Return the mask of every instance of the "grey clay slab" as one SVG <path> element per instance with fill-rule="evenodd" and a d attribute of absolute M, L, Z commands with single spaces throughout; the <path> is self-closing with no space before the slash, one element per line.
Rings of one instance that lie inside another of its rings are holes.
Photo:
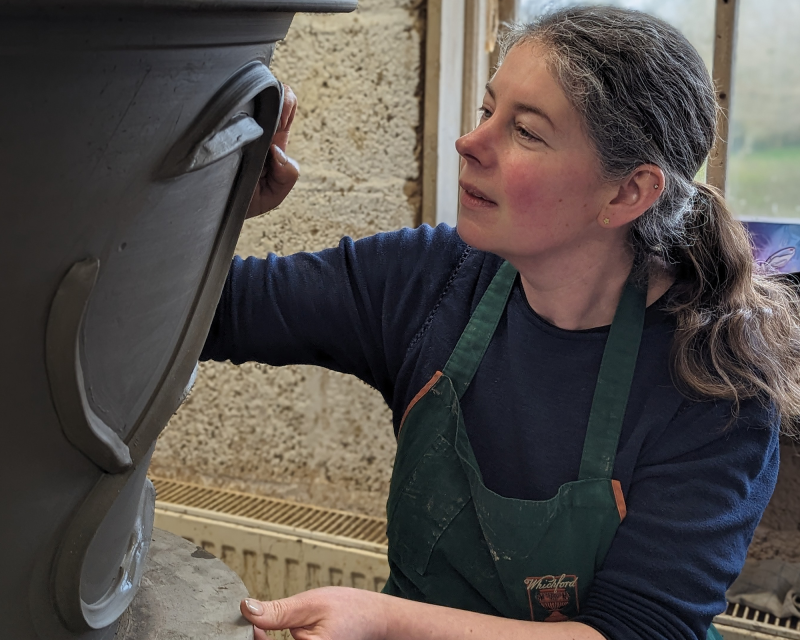
<path fill-rule="evenodd" d="M 131 606 L 121 618 L 114 640 L 253 640 L 252 626 L 239 613 L 239 601 L 248 596 L 245 586 L 236 574 L 217 558 L 186 540 L 162 530 L 154 529 L 147 564 L 141 586 Z"/>

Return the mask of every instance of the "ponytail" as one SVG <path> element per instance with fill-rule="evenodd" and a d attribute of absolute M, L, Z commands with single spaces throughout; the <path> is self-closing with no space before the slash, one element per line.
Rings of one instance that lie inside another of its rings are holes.
<path fill-rule="evenodd" d="M 782 418 L 784 428 L 791 433 L 800 415 L 800 302 L 794 289 L 782 277 L 768 272 L 754 263 L 749 236 L 743 225 L 732 216 L 721 193 L 710 185 L 695 183 L 697 191 L 692 201 L 692 210 L 686 227 L 687 241 L 684 245 L 673 249 L 676 266 L 676 282 L 670 290 L 668 308 L 678 321 L 673 346 L 673 364 L 676 381 L 685 393 L 698 399 L 717 398 L 732 401 L 735 413 L 743 400 L 754 398 L 774 403 Z"/>

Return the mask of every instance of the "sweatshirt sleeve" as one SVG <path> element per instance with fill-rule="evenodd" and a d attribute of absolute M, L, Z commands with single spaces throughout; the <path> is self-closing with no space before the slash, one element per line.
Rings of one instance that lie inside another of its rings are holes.
<path fill-rule="evenodd" d="M 779 431 L 774 412 L 754 402 L 743 403 L 740 417 L 730 426 L 730 404 L 722 402 L 686 404 L 671 422 L 665 432 L 643 449 L 626 498 L 627 514 L 594 581 L 579 620 L 597 629 L 611 640 L 656 639 L 704 639 L 713 617 L 725 610 L 725 591 L 741 570 L 755 529 L 769 500 L 777 480 Z"/>
<path fill-rule="evenodd" d="M 356 241 L 346 236 L 337 247 L 314 253 L 299 253 L 284 257 L 271 254 L 265 259 L 234 257 L 200 360 L 231 361 L 236 364 L 252 361 L 273 365 L 312 364 L 355 375 L 380 391 L 390 403 L 395 378 L 410 342 L 434 305 L 465 248 L 454 229 L 444 225 L 434 228 L 425 226 L 380 234 Z"/>

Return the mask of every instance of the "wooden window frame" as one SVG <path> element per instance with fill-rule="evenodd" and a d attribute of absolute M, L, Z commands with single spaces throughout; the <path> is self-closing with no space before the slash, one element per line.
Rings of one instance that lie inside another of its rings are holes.
<path fill-rule="evenodd" d="M 716 139 L 708 160 L 706 174 L 706 182 L 724 193 L 726 185 L 728 162 L 729 117 L 733 88 L 733 79 L 735 68 L 736 41 L 739 9 L 739 0 L 716 0 L 715 15 L 715 30 L 712 75 L 716 90 L 716 96 L 720 111 L 718 119 Z"/>
<path fill-rule="evenodd" d="M 456 139 L 473 128 L 485 86 L 496 60 L 497 49 L 491 46 L 496 40 L 498 26 L 503 22 L 513 20 L 517 9 L 517 0 L 427 0 L 427 10 L 422 159 L 422 201 L 420 222 L 435 225 L 443 222 L 455 226 L 458 202 L 458 176 L 459 162 L 455 147 Z"/>

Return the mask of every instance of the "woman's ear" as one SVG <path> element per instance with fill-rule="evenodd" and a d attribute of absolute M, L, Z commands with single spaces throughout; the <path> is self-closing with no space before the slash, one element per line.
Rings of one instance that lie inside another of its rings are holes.
<path fill-rule="evenodd" d="M 647 164 L 639 166 L 628 176 L 617 183 L 618 188 L 612 192 L 612 197 L 602 208 L 597 219 L 599 226 L 606 228 L 618 228 L 633 222 L 652 206 L 661 195 L 665 184 L 665 177 L 663 171 L 656 165 Z"/>

